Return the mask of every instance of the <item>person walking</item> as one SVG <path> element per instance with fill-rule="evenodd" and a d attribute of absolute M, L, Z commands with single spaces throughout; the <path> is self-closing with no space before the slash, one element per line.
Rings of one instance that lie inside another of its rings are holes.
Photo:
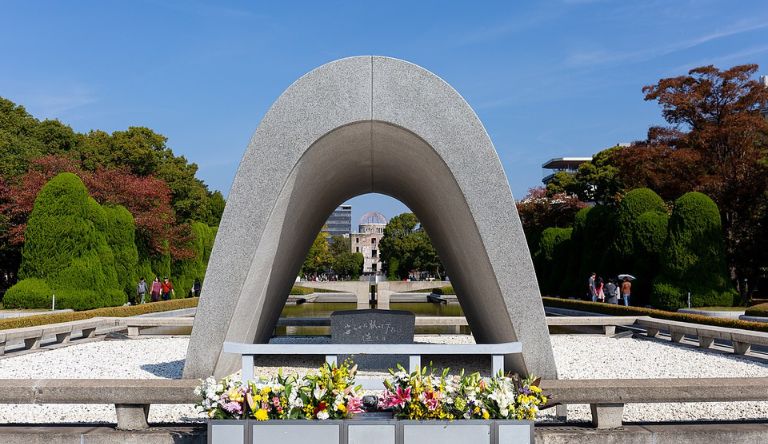
<path fill-rule="evenodd" d="M 195 279 L 193 286 L 193 295 L 194 297 L 198 297 L 200 296 L 201 288 L 201 284 L 199 280 L 200 279 Z"/>
<path fill-rule="evenodd" d="M 159 281 L 159 277 L 156 276 L 152 284 L 151 289 L 151 301 L 156 303 L 159 299 L 161 294 L 162 288 L 161 282 Z"/>
<path fill-rule="evenodd" d="M 141 277 L 136 289 L 137 296 L 137 300 L 139 304 L 144 304 L 145 302 L 145 298 L 148 288 L 148 286 L 146 282 L 144 277 Z"/>
<path fill-rule="evenodd" d="M 597 301 L 602 302 L 605 300 L 604 287 L 603 279 L 601 277 L 597 277 L 597 282 L 595 287 L 596 297 Z"/>
<path fill-rule="evenodd" d="M 162 300 L 166 301 L 170 299 L 174 294 L 175 296 L 175 291 L 173 285 L 170 281 L 168 277 L 166 276 L 163 281 L 161 285 L 162 296 Z"/>
<path fill-rule="evenodd" d="M 605 287 L 606 302 L 612 304 L 618 304 L 618 288 L 614 282 L 614 281 L 611 277 Z"/>
<path fill-rule="evenodd" d="M 624 303 L 625 306 L 629 306 L 629 302 L 631 293 L 631 283 L 629 279 L 630 278 L 625 277 L 621 285 L 621 292 Z"/>
<path fill-rule="evenodd" d="M 588 287 L 589 293 L 591 297 L 592 302 L 596 302 L 596 290 L 595 285 L 596 273 L 592 272 L 588 280 Z"/>

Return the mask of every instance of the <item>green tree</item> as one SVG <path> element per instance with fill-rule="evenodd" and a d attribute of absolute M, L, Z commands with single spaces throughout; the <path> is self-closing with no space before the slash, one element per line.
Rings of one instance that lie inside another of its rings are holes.
<path fill-rule="evenodd" d="M 26 242 L 23 249 L 21 267 L 19 273 L 21 279 L 36 278 L 44 281 L 57 295 L 60 307 L 82 309 L 123 304 L 127 298 L 118 285 L 114 255 L 107 241 L 108 222 L 104 209 L 90 197 L 82 181 L 74 174 L 62 172 L 45 185 L 38 195 L 25 232 Z M 11 303 L 21 307 L 25 302 L 21 299 Z"/>
<path fill-rule="evenodd" d="M 326 237 L 325 233 L 321 230 L 316 237 L 308 252 L 300 272 L 305 275 L 320 274 L 324 273 L 331 265 L 332 258 L 330 252 L 329 244 Z"/>
<path fill-rule="evenodd" d="M 24 107 L 17 105 L 9 100 L 0 97 L 0 164 L 3 168 L 2 173 L 6 180 L 20 176 L 27 170 L 29 159 L 43 154 L 43 147 L 41 142 L 35 138 L 36 128 L 38 121 L 26 111 Z"/>
<path fill-rule="evenodd" d="M 347 277 L 352 280 L 357 280 L 362 273 L 364 262 L 364 258 L 362 253 L 355 253 L 351 252 L 351 242 L 350 238 L 336 235 L 331 237 L 329 243 L 330 265 L 334 272 L 341 277 Z"/>
<path fill-rule="evenodd" d="M 694 179 L 683 183 L 689 189 L 704 192 L 715 201 L 719 209 L 725 235 L 725 246 L 731 275 L 741 284 L 746 280 L 752 282 L 764 272 L 768 259 L 768 241 L 765 235 L 765 223 L 768 218 L 767 196 L 768 192 L 768 122 L 762 114 L 768 104 L 768 89 L 755 77 L 759 70 L 758 65 L 741 65 L 722 70 L 711 65 L 693 68 L 685 75 L 660 80 L 655 84 L 644 87 L 645 100 L 658 102 L 669 128 L 652 128 L 649 134 L 660 133 L 669 134 L 661 144 L 670 146 L 674 151 L 690 151 L 696 155 L 687 157 L 688 162 L 676 162 L 696 173 L 689 175 L 677 174 L 680 168 L 676 168 L 663 177 L 665 182 L 678 182 L 682 179 Z M 749 290 L 740 287 L 744 302 L 749 296 Z M 653 157 L 643 165 L 658 164 Z M 671 150 L 660 150 L 662 156 Z"/>
<path fill-rule="evenodd" d="M 408 277 L 411 270 L 427 271 L 439 277 L 443 274 L 443 267 L 426 231 L 413 213 L 404 213 L 392 218 L 384 229 L 383 235 L 379 243 L 380 258 L 385 262 L 389 279 L 402 279 Z"/>
<path fill-rule="evenodd" d="M 550 195 L 560 193 L 575 194 L 583 201 L 592 201 L 602 204 L 611 205 L 615 204 L 624 189 L 619 171 L 615 165 L 616 157 L 621 153 L 622 147 L 616 146 L 601 151 L 594 156 L 591 162 L 587 162 L 580 165 L 575 175 L 564 172 L 556 173 L 552 180 L 547 186 L 547 191 Z"/>
<path fill-rule="evenodd" d="M 730 306 L 733 302 L 736 294 L 727 276 L 722 230 L 719 211 L 716 204 L 706 195 L 695 191 L 684 195 L 675 201 L 673 212 L 669 220 L 667 247 L 663 253 L 661 274 L 654 284 L 652 299 L 654 306 L 673 309 L 685 306 L 688 291 L 691 291 L 692 306 Z"/>

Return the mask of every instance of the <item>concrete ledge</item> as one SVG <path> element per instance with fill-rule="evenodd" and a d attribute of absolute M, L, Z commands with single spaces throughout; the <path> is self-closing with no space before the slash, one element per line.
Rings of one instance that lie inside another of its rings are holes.
<path fill-rule="evenodd" d="M 694 314 L 704 316 L 729 319 L 733 319 L 737 320 L 740 316 L 744 315 L 744 311 L 713 311 L 690 308 L 692 309 L 682 308 L 677 310 L 678 313 Z"/>
<path fill-rule="evenodd" d="M 638 424 L 626 425 L 617 429 L 594 429 L 587 426 L 537 424 L 535 430 L 535 443 L 540 444 L 568 444 L 572 443 L 589 444 L 627 443 L 632 444 L 680 444 L 725 443 L 733 444 L 748 443 L 761 443 L 768 442 L 768 424 L 764 423 L 677 423 L 655 424 Z"/>
<path fill-rule="evenodd" d="M 96 379 L 59 379 L 37 380 L 0 379 L 0 404 L 39 404 L 54 403 L 89 404 L 191 404 L 197 401 L 192 390 L 201 382 L 195 379 L 170 380 L 166 379 L 136 379 L 132 380 Z"/>
<path fill-rule="evenodd" d="M 561 380 L 542 380 L 541 387 L 546 393 L 550 394 L 553 402 L 572 404 L 650 403 L 671 402 L 718 402 L 741 401 L 768 401 L 768 378 L 661 378 L 659 379 L 621 379 Z"/>
<path fill-rule="evenodd" d="M 138 431 L 122 431 L 109 426 L 84 424 L 78 425 L 44 426 L 35 424 L 29 425 L 0 426 L 0 442 L 4 444 L 110 444 L 119 443 L 142 444 L 206 444 L 206 429 L 204 424 L 193 424 L 162 426 L 155 426 L 150 429 Z"/>

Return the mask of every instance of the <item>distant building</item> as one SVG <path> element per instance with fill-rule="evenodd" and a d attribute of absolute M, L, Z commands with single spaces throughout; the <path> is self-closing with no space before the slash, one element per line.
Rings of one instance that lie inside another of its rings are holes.
<path fill-rule="evenodd" d="M 338 235 L 339 236 L 349 237 L 351 233 L 351 229 L 352 207 L 349 205 L 342 205 L 337 207 L 327 220 L 323 230 L 327 235 L 329 237 Z"/>
<path fill-rule="evenodd" d="M 584 163 L 592 161 L 592 157 L 563 157 L 559 158 L 554 158 L 549 160 L 542 165 L 542 168 L 546 171 L 542 182 L 546 185 L 553 179 L 555 174 L 559 172 L 567 172 L 573 174 L 577 172 L 579 166 Z"/>
<path fill-rule="evenodd" d="M 383 231 L 388 221 L 381 213 L 375 212 L 367 212 L 361 218 L 359 224 L 359 232 L 350 234 L 352 252 L 358 252 L 363 254 L 364 259 L 363 274 L 380 274 L 382 269 L 382 261 L 380 260 L 379 243 L 383 235 Z"/>

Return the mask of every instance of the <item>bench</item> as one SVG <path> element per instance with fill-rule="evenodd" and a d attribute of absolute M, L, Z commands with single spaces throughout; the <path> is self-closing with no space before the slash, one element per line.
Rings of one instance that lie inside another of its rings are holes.
<path fill-rule="evenodd" d="M 223 352 L 241 355 L 242 364 L 241 381 L 248 381 L 254 379 L 254 357 L 261 355 L 324 355 L 327 363 L 336 363 L 338 355 L 409 355 L 409 371 L 412 372 L 421 366 L 421 355 L 491 355 L 491 370 L 493 375 L 504 371 L 504 355 L 522 353 L 521 343 L 515 342 L 496 344 L 425 344 L 421 343 L 407 344 L 252 344 L 225 342 L 223 348 Z M 381 380 L 371 379 L 363 381 L 363 389 L 378 389 L 382 387 Z"/>
<path fill-rule="evenodd" d="M 80 338 L 91 338 L 95 336 L 97 329 L 101 329 L 103 333 L 114 331 L 126 330 L 125 328 L 118 325 L 115 318 L 102 318 L 99 317 L 90 319 L 66 322 L 62 323 L 12 329 L 0 331 L 0 357 L 4 354 L 7 343 L 11 341 L 24 341 L 24 350 L 32 350 L 40 348 L 41 343 L 44 338 L 51 337 L 55 337 L 54 343 L 59 344 L 66 344 L 71 340 L 72 334 L 79 331 L 81 334 Z"/>
<path fill-rule="evenodd" d="M 121 318 L 117 320 L 120 325 L 126 327 L 128 332 L 128 336 L 134 337 L 139 335 L 141 330 L 146 328 L 161 327 L 192 327 L 194 322 L 194 317 L 130 317 L 128 318 Z"/>
<path fill-rule="evenodd" d="M 105 379 L 58 379 L 38 380 L 0 379 L 0 403 L 7 404 L 114 404 L 117 416 L 117 427 L 125 430 L 148 429 L 147 416 L 151 404 L 194 404 L 199 400 L 194 394 L 194 388 L 200 385 L 200 381 L 195 379 L 170 380 L 166 379 L 145 379 L 127 380 Z"/>
<path fill-rule="evenodd" d="M 646 329 L 648 337 L 656 337 L 660 331 L 668 331 L 673 342 L 681 342 L 685 336 L 698 338 L 700 348 L 710 348 L 715 339 L 730 341 L 733 347 L 734 353 L 742 355 L 748 353 L 752 345 L 768 345 L 768 333 L 731 328 L 689 323 L 683 322 L 642 317 L 638 318 L 637 325 Z"/>
<path fill-rule="evenodd" d="M 562 380 L 544 380 L 541 384 L 542 389 L 554 402 L 562 404 L 590 404 L 593 425 L 598 428 L 621 428 L 624 404 L 639 403 L 710 402 L 755 401 L 768 401 L 768 378 L 704 378 L 630 379 Z"/>
<path fill-rule="evenodd" d="M 546 318 L 548 326 L 602 326 L 605 335 L 614 335 L 616 326 L 627 326 L 636 324 L 638 316 L 552 316 Z"/>

